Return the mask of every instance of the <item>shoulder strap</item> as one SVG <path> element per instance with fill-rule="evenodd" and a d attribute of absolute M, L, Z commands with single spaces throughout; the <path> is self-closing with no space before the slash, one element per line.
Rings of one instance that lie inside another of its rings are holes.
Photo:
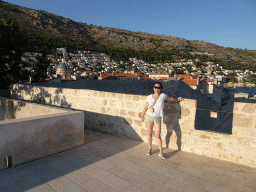
<path fill-rule="evenodd" d="M 152 106 L 153 107 L 156 103 L 159 97 L 160 97 L 160 93 L 159 95 L 155 100 L 155 101 Z"/>

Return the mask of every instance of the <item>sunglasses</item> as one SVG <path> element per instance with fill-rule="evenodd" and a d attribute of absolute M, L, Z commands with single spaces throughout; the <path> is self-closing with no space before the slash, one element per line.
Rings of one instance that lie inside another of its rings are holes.
<path fill-rule="evenodd" d="M 154 86 L 155 89 L 161 89 L 161 87 Z"/>

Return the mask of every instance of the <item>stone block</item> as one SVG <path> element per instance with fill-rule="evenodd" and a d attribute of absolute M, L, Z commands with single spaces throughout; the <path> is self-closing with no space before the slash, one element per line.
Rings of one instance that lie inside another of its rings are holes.
<path fill-rule="evenodd" d="M 249 141 L 250 143 L 249 139 L 245 138 L 238 138 L 238 143 L 241 145 L 249 145 Z"/>
<path fill-rule="evenodd" d="M 47 98 L 45 98 L 45 103 L 50 104 L 51 100 L 51 98 L 49 97 Z"/>
<path fill-rule="evenodd" d="M 127 106 L 125 107 L 129 109 L 134 108 L 134 105 L 132 101 L 127 101 L 125 106 Z"/>
<path fill-rule="evenodd" d="M 134 124 L 137 126 L 141 127 L 142 125 L 142 121 L 140 120 L 134 120 Z"/>
<path fill-rule="evenodd" d="M 226 146 L 226 150 L 228 153 L 226 154 L 232 154 L 237 155 L 240 151 L 238 147 L 234 146 Z"/>
<path fill-rule="evenodd" d="M 181 110 L 181 116 L 184 117 L 188 116 L 190 113 L 190 109 L 182 107 Z"/>
<path fill-rule="evenodd" d="M 92 95 L 93 97 L 97 97 L 98 95 L 98 93 L 99 91 L 92 90 Z"/>
<path fill-rule="evenodd" d="M 208 157 L 215 158 L 217 155 L 216 151 L 212 150 L 205 150 L 204 149 L 203 154 Z"/>
<path fill-rule="evenodd" d="M 105 95 L 106 93 L 102 91 L 99 91 L 98 93 L 98 97 L 105 98 Z"/>
<path fill-rule="evenodd" d="M 248 129 L 243 129 L 242 132 L 244 135 L 251 136 L 256 136 L 256 130 Z"/>
<path fill-rule="evenodd" d="M 126 116 L 126 110 L 122 109 L 120 109 L 120 115 L 122 116 Z"/>
<path fill-rule="evenodd" d="M 106 112 L 107 113 L 113 115 L 119 115 L 119 109 L 118 109 L 107 107 Z"/>
<path fill-rule="evenodd" d="M 116 98 L 121 99 L 123 99 L 123 94 L 119 93 L 116 93 Z"/>
<path fill-rule="evenodd" d="M 256 159 L 256 149 L 251 149 L 249 154 L 250 154 L 251 157 L 255 159 Z"/>
<path fill-rule="evenodd" d="M 92 90 L 87 90 L 87 89 L 83 91 L 82 96 L 88 98 L 88 97 L 92 97 L 93 95 L 92 94 Z"/>
<path fill-rule="evenodd" d="M 86 90 L 82 89 L 77 89 L 77 96 L 83 96 L 85 94 Z"/>
<path fill-rule="evenodd" d="M 251 146 L 249 147 L 253 148 L 256 148 L 256 138 L 251 138 L 253 139 L 250 139 Z M 249 142 L 248 141 L 248 143 L 249 143 Z"/>
<path fill-rule="evenodd" d="M 123 95 L 123 99 L 127 101 L 132 100 L 132 95 L 124 94 Z"/>
<path fill-rule="evenodd" d="M 203 149 L 198 147 L 199 146 L 194 146 L 190 148 L 191 152 L 199 155 L 203 155 L 204 154 L 204 150 Z M 184 148 L 184 146 L 181 147 Z"/>
<path fill-rule="evenodd" d="M 147 129 L 143 129 L 142 127 L 141 131 L 142 137 L 144 136 L 148 136 L 148 132 Z M 147 140 L 147 138 L 144 139 Z"/>
<path fill-rule="evenodd" d="M 256 104 L 250 103 L 246 103 L 248 104 L 244 104 L 246 105 L 242 107 L 241 111 L 247 113 L 255 113 L 256 111 Z"/>
<path fill-rule="evenodd" d="M 180 102 L 180 106 L 183 107 L 185 107 L 191 109 L 195 109 L 196 111 L 197 104 L 197 100 L 191 99 L 184 99 L 184 100 Z"/>
<path fill-rule="evenodd" d="M 123 123 L 129 125 L 131 125 L 133 121 L 131 120 L 133 119 L 129 118 L 125 117 L 123 120 Z"/>
<path fill-rule="evenodd" d="M 88 105 L 87 106 L 88 111 L 95 112 L 94 107 L 94 105 L 90 105 L 92 104 Z"/>
<path fill-rule="evenodd" d="M 101 112 L 101 106 L 97 105 L 96 106 L 95 104 L 94 109 L 93 111 L 99 113 Z"/>
<path fill-rule="evenodd" d="M 123 101 L 119 100 L 116 100 L 116 108 L 120 109 L 124 108 L 124 104 Z"/>
<path fill-rule="evenodd" d="M 247 128 L 251 126 L 252 121 L 251 117 L 250 119 L 247 115 L 238 114 L 234 114 L 233 117 L 233 126 L 247 127 L 245 128 Z"/>
<path fill-rule="evenodd" d="M 248 165 L 254 167 L 256 166 L 256 161 L 255 160 L 247 159 L 247 158 L 243 160 L 243 164 L 246 165 Z"/>
<path fill-rule="evenodd" d="M 106 98 L 110 98 L 111 97 L 111 93 L 109 92 L 105 92 L 105 96 Z"/>
<path fill-rule="evenodd" d="M 116 107 L 116 100 L 110 99 L 108 103 L 108 105 L 112 107 Z"/>
<path fill-rule="evenodd" d="M 111 98 L 116 98 L 117 97 L 117 93 L 115 93 L 111 92 L 110 95 Z"/>
<path fill-rule="evenodd" d="M 105 106 L 107 105 L 107 100 L 105 99 L 102 100 L 102 105 Z"/>
<path fill-rule="evenodd" d="M 74 96 L 79 96 L 77 93 L 77 89 L 70 89 L 70 93 Z"/>
<path fill-rule="evenodd" d="M 134 95 L 133 96 L 133 101 L 139 101 L 140 100 L 139 97 L 140 96 Z"/>
<path fill-rule="evenodd" d="M 77 103 L 86 103 L 86 98 L 78 96 L 74 98 L 73 97 L 73 101 L 75 101 Z M 68 97 L 64 96 L 60 99 L 65 100 L 67 101 L 67 98 Z M 93 102 L 96 103 L 96 101 Z"/>
<path fill-rule="evenodd" d="M 139 100 L 141 101 L 145 101 L 146 103 L 147 96 L 139 96 Z"/>
<path fill-rule="evenodd" d="M 136 116 L 134 111 L 128 111 L 128 115 L 134 117 Z"/>
<path fill-rule="evenodd" d="M 69 95 L 73 94 L 71 90 L 67 88 L 58 89 L 54 88 L 45 88 L 45 91 L 49 93 L 49 94 L 53 94 L 60 93 L 65 95 Z"/>
<path fill-rule="evenodd" d="M 224 146 L 223 143 L 219 142 L 215 144 L 215 148 L 219 150 L 223 150 Z"/>
<path fill-rule="evenodd" d="M 101 107 L 101 113 L 106 113 L 106 107 Z"/>
<path fill-rule="evenodd" d="M 197 144 L 197 140 L 193 138 L 189 138 L 188 141 L 190 145 L 196 145 Z"/>
<path fill-rule="evenodd" d="M 211 137 L 205 134 L 204 135 L 200 135 L 200 138 L 205 139 L 211 139 Z"/>
<path fill-rule="evenodd" d="M 239 103 L 235 102 L 233 108 L 233 113 L 237 113 L 238 111 L 238 104 Z"/>
<path fill-rule="evenodd" d="M 198 143 L 200 147 L 201 145 L 200 149 L 201 147 L 205 149 L 210 149 L 211 147 L 211 143 L 208 141 L 199 141 Z"/>

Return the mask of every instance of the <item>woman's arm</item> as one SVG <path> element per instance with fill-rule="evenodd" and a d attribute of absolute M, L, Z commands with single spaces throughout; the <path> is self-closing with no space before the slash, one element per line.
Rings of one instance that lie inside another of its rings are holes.
<path fill-rule="evenodd" d="M 142 113 L 142 119 L 141 117 L 142 121 L 143 123 L 145 118 L 144 117 L 147 110 L 149 106 L 149 103 L 147 101 L 146 103 Z"/>
<path fill-rule="evenodd" d="M 181 97 L 180 97 L 177 99 L 176 99 L 172 97 L 166 97 L 165 101 L 179 101 L 177 102 L 181 101 L 185 100 Z"/>

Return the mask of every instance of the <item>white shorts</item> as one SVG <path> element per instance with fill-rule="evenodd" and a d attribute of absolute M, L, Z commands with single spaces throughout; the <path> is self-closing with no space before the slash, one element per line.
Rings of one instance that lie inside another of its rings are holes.
<path fill-rule="evenodd" d="M 153 124 L 161 125 L 161 123 L 162 117 L 160 116 L 154 116 L 146 115 L 146 119 L 145 117 L 146 122 Z"/>

